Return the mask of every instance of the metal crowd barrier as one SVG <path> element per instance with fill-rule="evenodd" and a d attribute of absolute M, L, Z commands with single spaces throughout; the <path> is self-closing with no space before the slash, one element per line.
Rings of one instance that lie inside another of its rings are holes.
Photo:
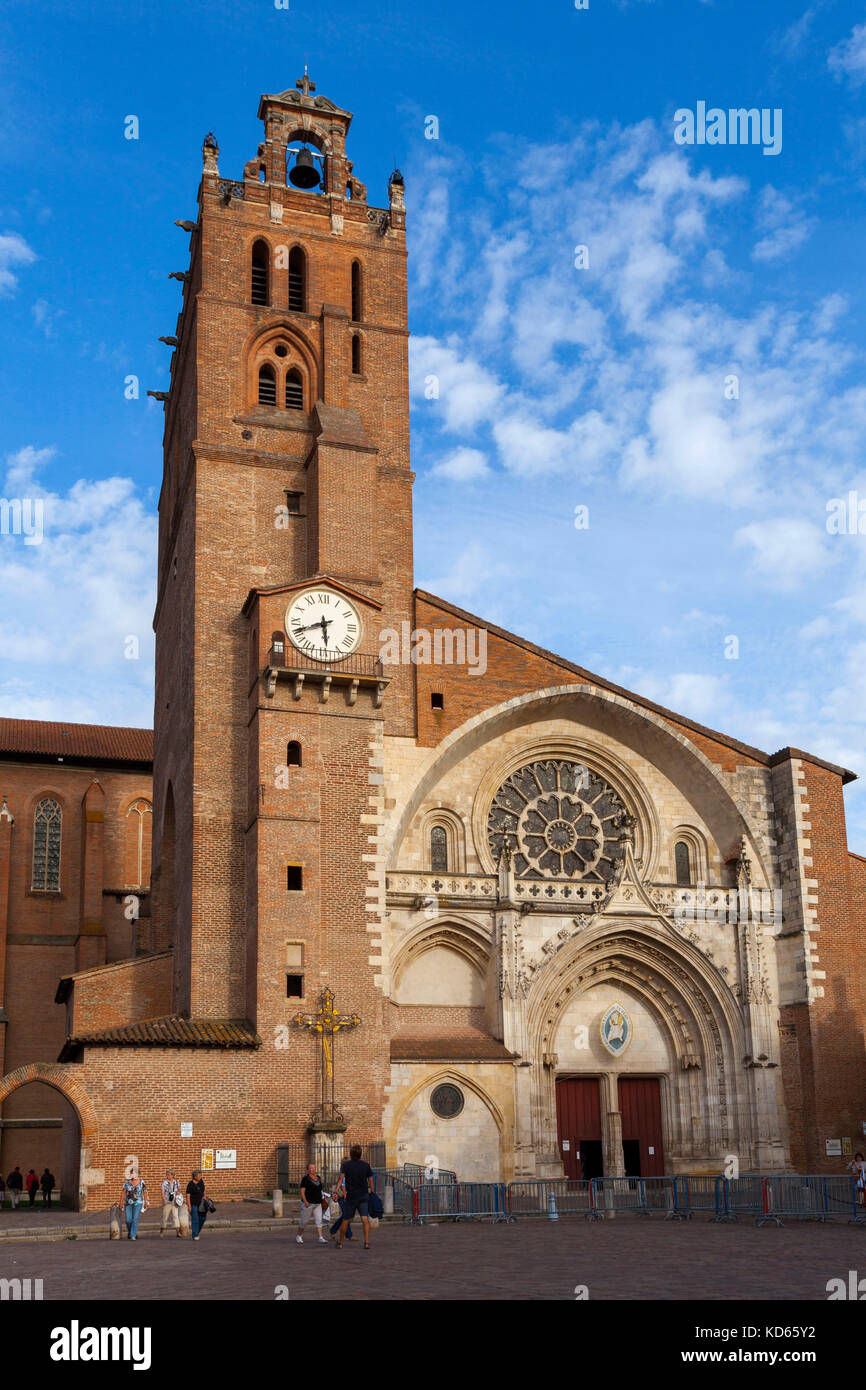
<path fill-rule="evenodd" d="M 673 1178 L 659 1177 L 614 1177 L 592 1179 L 595 1190 L 595 1205 L 599 1211 L 622 1212 L 633 1212 L 644 1215 L 651 1215 L 655 1212 L 674 1212 Z"/>
<path fill-rule="evenodd" d="M 490 1220 L 494 1223 L 514 1221 L 507 1207 L 506 1185 L 502 1183 L 458 1183 L 449 1184 L 427 1183 L 414 1187 L 412 1224 L 421 1224 L 431 1218 L 448 1218 L 456 1220 Z"/>
<path fill-rule="evenodd" d="M 723 1197 L 720 1186 L 722 1179 L 713 1175 L 701 1174 L 697 1175 L 679 1175 L 673 1179 L 673 1209 L 668 1212 L 665 1219 L 684 1220 L 691 1220 L 697 1212 L 707 1212 L 712 1214 L 711 1219 L 718 1220 L 723 1206 Z"/>
<path fill-rule="evenodd" d="M 557 1214 L 578 1214 L 589 1220 L 603 1218 L 603 1212 L 599 1212 L 595 1200 L 595 1190 L 592 1180 L 552 1179 L 548 1180 L 526 1180 L 509 1183 L 507 1190 L 508 1210 L 512 1216 L 524 1215 L 543 1216 L 550 1214 L 550 1200 L 552 1195 Z"/>

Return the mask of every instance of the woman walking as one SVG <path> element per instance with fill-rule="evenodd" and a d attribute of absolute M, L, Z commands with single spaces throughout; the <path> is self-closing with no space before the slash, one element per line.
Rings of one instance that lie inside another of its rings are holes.
<path fill-rule="evenodd" d="M 147 1193 L 146 1184 L 133 1169 L 131 1176 L 124 1181 L 121 1191 L 120 1204 L 123 1208 L 127 1232 L 127 1238 L 136 1241 L 139 1221 L 142 1211 L 147 1209 L 149 1203 Z"/>

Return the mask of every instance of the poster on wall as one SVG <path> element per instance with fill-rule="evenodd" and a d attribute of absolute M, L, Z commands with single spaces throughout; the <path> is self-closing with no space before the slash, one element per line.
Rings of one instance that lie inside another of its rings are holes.
<path fill-rule="evenodd" d="M 214 1169 L 214 1150 L 211 1148 L 201 1150 L 201 1162 L 200 1166 L 202 1171 L 210 1171 Z"/>
<path fill-rule="evenodd" d="M 182 1139 L 183 1138 L 193 1137 L 193 1126 L 192 1122 L 181 1122 L 180 1130 Z"/>
<path fill-rule="evenodd" d="M 825 1148 L 826 1156 L 842 1156 L 842 1143 L 841 1139 L 827 1139 L 825 1142 Z"/>
<path fill-rule="evenodd" d="M 235 1169 L 237 1165 L 236 1156 L 236 1150 L 232 1149 L 217 1149 L 215 1152 L 215 1169 Z"/>

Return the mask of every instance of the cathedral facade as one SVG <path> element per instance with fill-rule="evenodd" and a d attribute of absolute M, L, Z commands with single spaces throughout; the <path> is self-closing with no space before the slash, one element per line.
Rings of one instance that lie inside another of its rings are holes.
<path fill-rule="evenodd" d="M 696 724 L 413 586 L 404 181 L 395 170 L 384 207 L 372 205 L 346 154 L 351 115 L 317 93 L 306 74 L 292 89 L 260 99 L 264 138 L 238 181 L 221 173 L 216 138 L 205 138 L 197 217 L 179 225 L 191 235 L 166 405 L 156 629 L 152 890 L 129 945 L 122 936 L 57 979 L 67 1018 L 59 1052 L 22 1059 L 0 1079 L 4 1112 L 34 1080 L 60 1093 L 80 1124 L 79 1202 L 106 1206 L 131 1155 L 153 1179 L 164 1167 L 199 1167 L 202 1152 L 232 1155 L 212 1174 L 215 1196 L 260 1192 L 275 1185 L 279 1144 L 384 1140 L 389 1164 L 436 1164 L 468 1179 L 706 1172 L 835 1171 L 866 1128 L 866 988 L 860 943 L 866 861 L 847 850 L 842 787 L 855 775 L 792 747 L 769 754 Z M 0 817 L 0 854 L 21 865 L 4 907 L 11 935 L 21 893 L 40 900 L 34 785 Z"/>

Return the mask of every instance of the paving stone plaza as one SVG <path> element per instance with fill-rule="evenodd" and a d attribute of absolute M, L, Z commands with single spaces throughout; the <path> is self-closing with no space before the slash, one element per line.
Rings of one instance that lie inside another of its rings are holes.
<path fill-rule="evenodd" d="M 584 1296 L 591 1301 L 700 1300 L 747 1303 L 778 1300 L 826 1302 L 828 1280 L 848 1277 L 850 1269 L 866 1268 L 866 1228 L 810 1223 L 757 1229 L 748 1222 L 720 1226 L 701 1219 L 681 1224 L 629 1217 L 601 1222 L 527 1220 L 509 1225 L 474 1222 L 410 1225 L 383 1223 L 373 1233 L 371 1251 L 365 1252 L 359 1238 L 340 1250 L 318 1246 L 308 1229 L 303 1247 L 296 1245 L 293 1219 L 204 1232 L 200 1242 L 156 1237 L 152 1224 L 136 1242 L 89 1239 L 0 1240 L 0 1279 L 42 1279 L 44 1300 L 238 1300 L 261 1301 L 378 1300 L 571 1301 Z"/>

